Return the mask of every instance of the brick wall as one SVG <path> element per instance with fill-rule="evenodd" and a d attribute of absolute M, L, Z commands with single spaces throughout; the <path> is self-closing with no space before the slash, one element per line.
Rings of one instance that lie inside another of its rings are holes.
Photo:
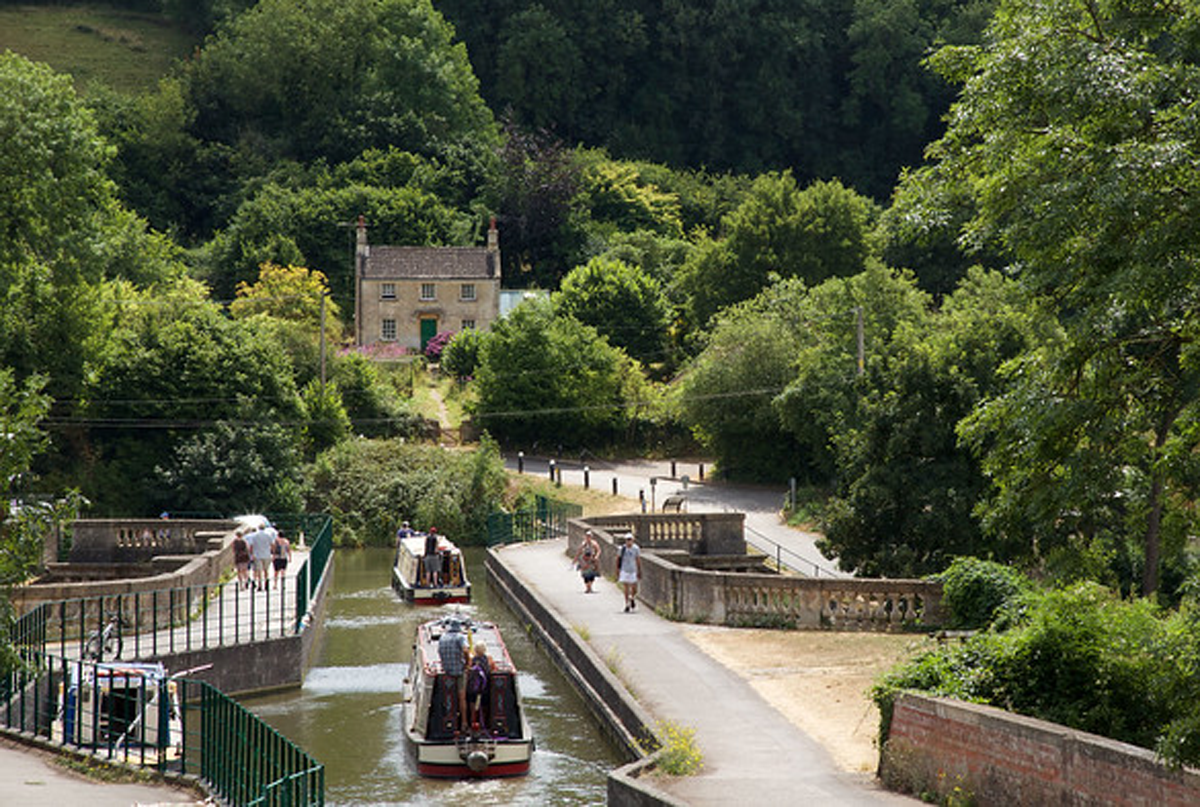
<path fill-rule="evenodd" d="M 1111 805 L 1115 807 L 1181 807 L 1200 804 L 1200 771 L 1192 769 L 1172 770 L 1156 760 L 1152 751 L 1050 723 L 1009 713 L 1000 709 L 906 692 L 897 699 L 888 738 L 881 756 L 880 775 L 888 789 L 917 794 L 936 794 L 942 799 L 957 797 L 983 807 L 991 805 Z"/>

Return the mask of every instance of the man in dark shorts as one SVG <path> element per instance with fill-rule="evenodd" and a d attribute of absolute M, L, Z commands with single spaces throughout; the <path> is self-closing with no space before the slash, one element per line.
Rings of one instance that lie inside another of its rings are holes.
<path fill-rule="evenodd" d="M 431 528 L 425 539 L 422 561 L 427 586 L 441 586 L 441 574 L 442 560 L 438 552 L 438 536 L 435 528 Z"/>

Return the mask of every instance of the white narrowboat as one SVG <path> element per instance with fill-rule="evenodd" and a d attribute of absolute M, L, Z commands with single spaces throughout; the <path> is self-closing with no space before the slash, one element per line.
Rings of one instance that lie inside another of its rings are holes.
<path fill-rule="evenodd" d="M 516 671 L 496 624 L 489 622 L 464 620 L 455 614 L 418 625 L 408 676 L 404 679 L 402 698 L 404 731 L 415 756 L 418 773 L 428 777 L 457 778 L 509 777 L 528 774 L 535 744 L 519 698 Z M 473 718 L 464 732 L 459 713 L 459 700 L 455 679 L 444 673 L 437 645 L 445 632 L 458 630 L 465 636 L 472 651 L 480 643 L 484 644 L 491 662 L 486 687 L 480 695 L 468 694 L 468 708 Z"/>
<path fill-rule="evenodd" d="M 471 588 L 462 554 L 458 547 L 442 535 L 415 533 L 410 535 L 399 537 L 393 570 L 392 586 L 406 602 L 419 605 L 431 605 L 469 602 Z M 431 563 L 426 563 L 426 546 L 436 540 L 437 548 Z"/>

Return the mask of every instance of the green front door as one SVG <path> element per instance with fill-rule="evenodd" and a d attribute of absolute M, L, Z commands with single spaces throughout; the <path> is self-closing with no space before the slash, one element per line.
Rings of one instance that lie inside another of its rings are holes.
<path fill-rule="evenodd" d="M 437 335 L 437 320 L 432 318 L 422 318 L 420 321 L 420 329 L 421 351 L 424 352 L 429 341 Z"/>

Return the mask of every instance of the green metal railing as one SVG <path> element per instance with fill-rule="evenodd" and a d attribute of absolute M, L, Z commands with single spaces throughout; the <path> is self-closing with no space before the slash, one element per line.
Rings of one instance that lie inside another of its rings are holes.
<path fill-rule="evenodd" d="M 206 682 L 155 675 L 128 664 L 87 662 L 27 651 L 22 652 L 26 666 L 7 675 L 4 688 L 9 694 L 0 705 L 0 721 L 5 729 L 39 737 L 108 762 L 198 778 L 221 803 L 236 805 L 304 806 L 324 804 L 324 767 L 261 719 Z"/>
<path fill-rule="evenodd" d="M 305 536 L 310 549 L 308 559 L 305 566 L 297 575 L 295 611 L 295 631 L 300 631 L 310 603 L 320 585 L 333 550 L 332 519 L 327 515 L 314 516 L 308 515 L 303 517 L 305 521 L 294 526 L 291 531 L 292 535 Z"/>
<path fill-rule="evenodd" d="M 41 604 L 18 619 L 13 628 L 14 642 L 37 652 L 52 652 L 64 656 L 87 657 L 91 637 L 103 632 L 113 617 L 119 621 L 112 627 L 120 641 L 121 653 L 90 654 L 95 658 L 156 658 L 166 655 L 267 639 L 301 632 L 306 614 L 328 566 L 332 551 L 332 520 L 326 515 L 272 515 L 272 522 L 309 547 L 309 554 L 293 578 L 257 596 L 241 596 L 227 584 L 189 586 L 49 602 Z M 288 601 L 294 590 L 294 606 Z"/>
<path fill-rule="evenodd" d="M 582 516 L 582 507 L 576 504 L 557 501 L 538 495 L 533 509 L 510 513 L 498 512 L 489 515 L 487 521 L 487 546 L 553 538 L 566 535 L 568 520 Z"/>

